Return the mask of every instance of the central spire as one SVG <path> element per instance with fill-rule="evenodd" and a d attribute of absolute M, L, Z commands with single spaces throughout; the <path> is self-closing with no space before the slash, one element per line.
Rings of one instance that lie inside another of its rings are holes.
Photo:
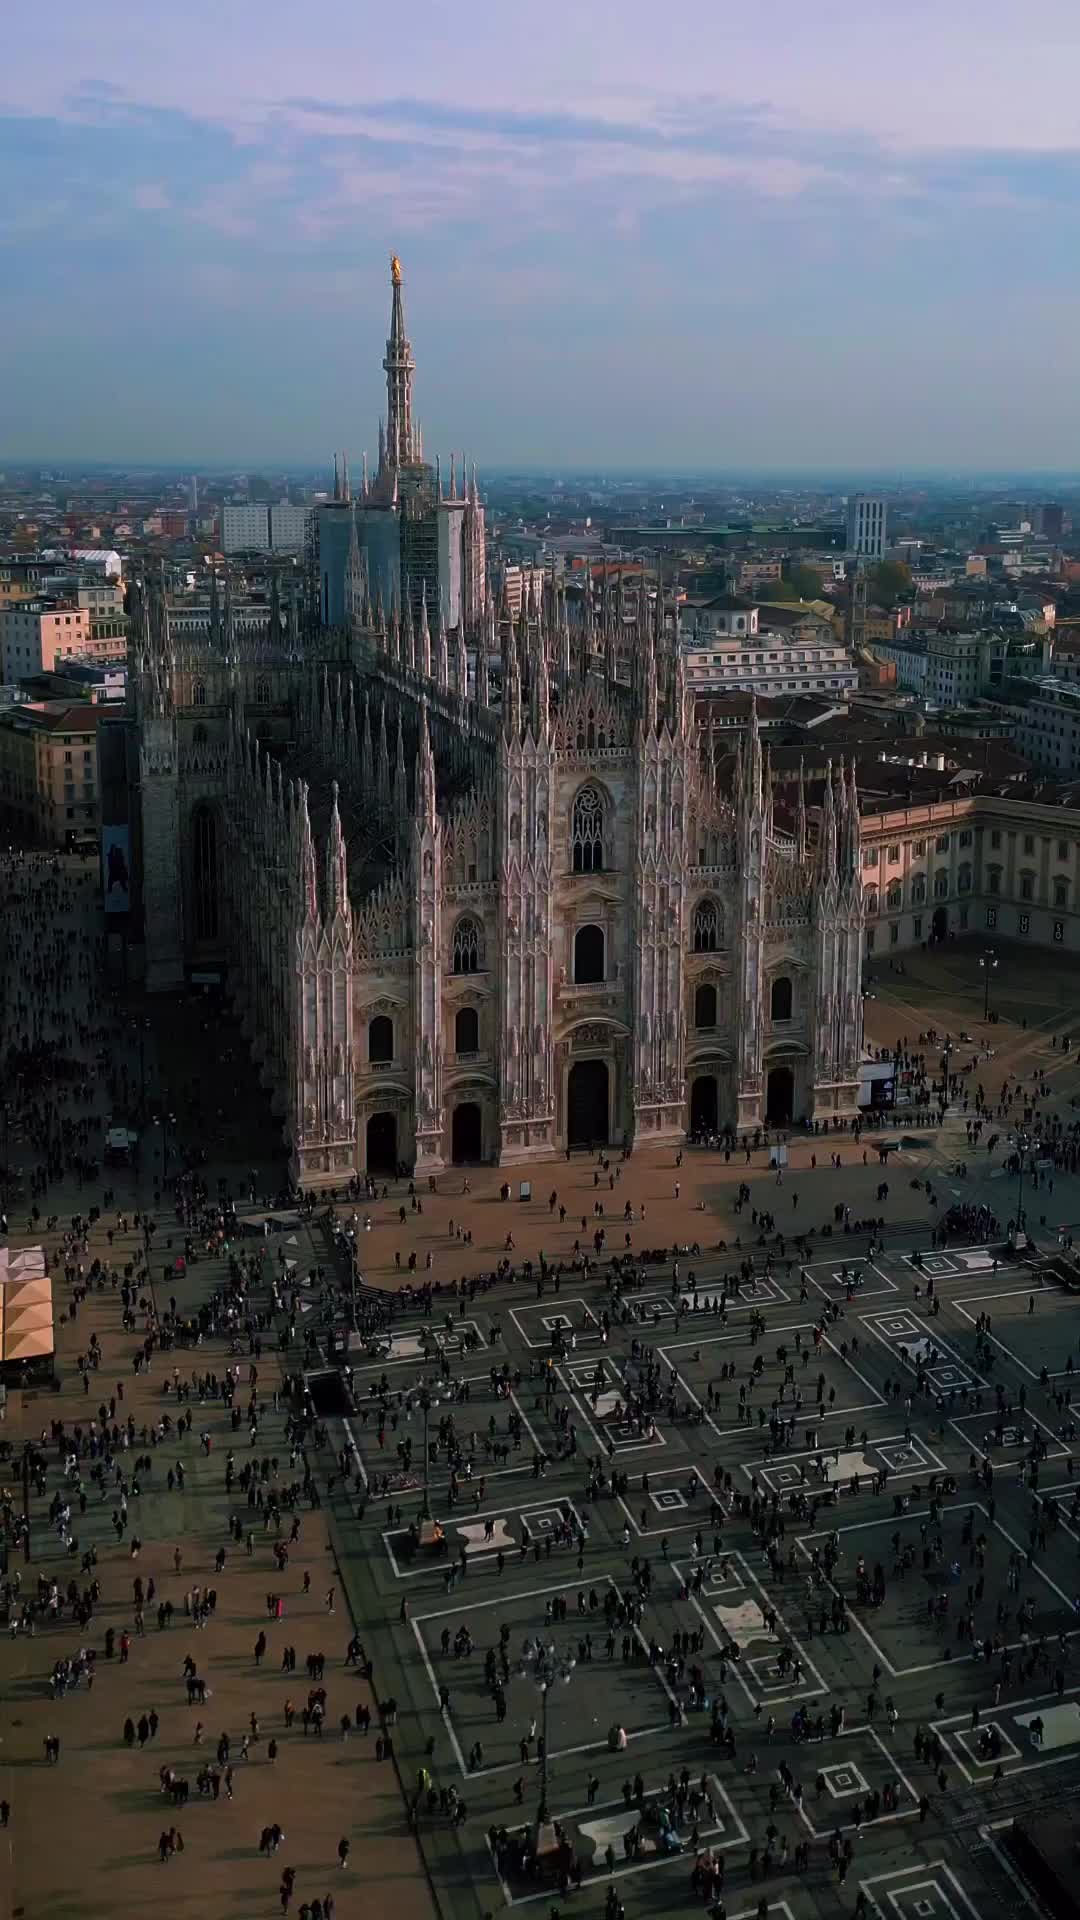
<path fill-rule="evenodd" d="M 387 380 L 387 411 L 384 458 L 387 468 L 394 469 L 415 464 L 420 457 L 412 417 L 412 382 L 415 366 L 405 328 L 402 288 L 402 270 L 399 258 L 395 254 L 391 260 L 392 306 L 390 330 L 383 365 Z"/>

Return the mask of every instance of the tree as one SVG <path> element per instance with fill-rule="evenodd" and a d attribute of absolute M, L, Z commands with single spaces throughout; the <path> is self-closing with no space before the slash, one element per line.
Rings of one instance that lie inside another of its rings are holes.
<path fill-rule="evenodd" d="M 902 596 L 910 590 L 912 583 L 911 569 L 903 562 L 892 560 L 881 560 L 870 569 L 868 585 L 873 602 L 886 608 L 892 608 Z"/>
<path fill-rule="evenodd" d="M 798 598 L 808 600 L 820 597 L 823 583 L 821 573 L 801 562 L 793 562 L 788 565 L 785 577 Z"/>

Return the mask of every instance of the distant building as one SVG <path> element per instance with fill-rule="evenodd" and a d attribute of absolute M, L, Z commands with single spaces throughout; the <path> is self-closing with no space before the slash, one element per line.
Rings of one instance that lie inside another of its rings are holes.
<path fill-rule="evenodd" d="M 63 846 L 67 838 L 96 836 L 99 822 L 99 796 L 97 772 L 97 729 L 101 710 L 97 704 L 52 701 L 18 705 L 0 712 L 0 816 L 8 828 L 33 845 Z"/>
<path fill-rule="evenodd" d="M 1009 647 L 1008 636 L 992 631 L 973 632 L 937 632 L 928 634 L 926 642 L 927 666 L 924 692 L 929 703 L 944 706 L 962 705 L 970 699 L 987 692 L 1001 680 Z"/>
<path fill-rule="evenodd" d="M 1023 632 L 1012 635 L 989 627 L 976 629 L 933 629 L 914 635 L 894 635 L 890 642 L 875 637 L 869 642 L 875 656 L 896 666 L 898 686 L 919 693 L 930 706 L 953 708 L 989 694 L 1000 685 L 1007 672 L 1022 672 L 1032 677 L 1049 670 L 1050 642 L 1026 644 Z M 1011 658 L 1014 647 L 1018 649 L 1016 663 Z"/>
<path fill-rule="evenodd" d="M 1056 678 L 1028 681 L 1012 677 L 1004 681 L 995 698 L 995 704 L 1010 720 L 1010 738 L 1019 752 L 1027 756 L 1035 766 L 1060 780 L 1070 781 L 1080 777 L 1080 687 Z"/>
<path fill-rule="evenodd" d="M 1035 532 L 1052 541 L 1061 539 L 1065 531 L 1065 509 L 1060 503 L 1045 503 L 1032 510 L 1032 521 Z"/>
<path fill-rule="evenodd" d="M 269 545 L 272 552 L 300 553 L 304 551 L 310 519 L 310 509 L 306 506 L 284 502 L 271 504 L 269 511 Z"/>
<path fill-rule="evenodd" d="M 109 704 L 115 706 L 122 704 L 126 696 L 127 672 L 126 664 L 99 663 L 93 660 L 66 659 L 58 663 L 57 667 L 23 682 L 21 690 L 30 701 L 77 703 L 85 702 Z"/>
<path fill-rule="evenodd" d="M 897 672 L 895 662 L 880 658 L 866 646 L 856 650 L 855 661 L 860 691 L 883 691 L 897 686 Z"/>
<path fill-rule="evenodd" d="M 851 554 L 876 561 L 884 556 L 886 541 L 886 501 L 878 496 L 855 494 L 848 500 L 846 523 L 846 546 Z"/>
<path fill-rule="evenodd" d="M 906 639 L 894 637 L 891 641 L 874 641 L 869 645 L 876 660 L 894 667 L 897 687 L 921 695 L 925 694 L 927 678 L 927 652 L 925 640 L 918 638 Z"/>
<path fill-rule="evenodd" d="M 736 584 L 740 593 L 753 593 L 772 586 L 777 586 L 783 577 L 783 559 L 779 556 L 761 556 L 740 560 Z"/>
<path fill-rule="evenodd" d="M 119 552 L 109 549 L 73 549 L 67 557 L 82 570 L 101 573 L 107 578 L 119 580 L 122 574 L 122 562 Z"/>
<path fill-rule="evenodd" d="M 245 552 L 264 552 L 270 549 L 269 508 L 264 504 L 238 504 L 227 503 L 221 509 L 222 550 L 227 554 Z"/>
<path fill-rule="evenodd" d="M 89 637 L 78 649 L 80 657 L 102 664 L 122 665 L 126 662 L 128 625 L 125 612 L 123 591 L 118 582 L 100 580 L 90 584 L 80 583 L 74 590 L 72 596 L 78 605 L 85 608 L 89 615 Z"/>
<path fill-rule="evenodd" d="M 887 643 L 898 636 L 910 622 L 910 608 L 885 609 L 871 603 L 866 609 L 863 625 L 863 639 L 870 644 L 880 641 Z"/>
<path fill-rule="evenodd" d="M 0 679 L 8 683 L 53 667 L 58 657 L 83 650 L 90 641 L 90 615 L 88 610 L 71 602 L 57 603 L 34 600 L 0 605 Z"/>
<path fill-rule="evenodd" d="M 33 578 L 27 562 L 6 559 L 0 562 L 0 607 L 35 598 L 38 591 L 37 576 L 41 569 L 35 569 Z"/>
<path fill-rule="evenodd" d="M 700 599 L 688 594 L 680 613 L 680 630 L 685 655 L 687 684 L 692 691 L 744 691 L 772 697 L 817 691 L 835 695 L 859 686 L 858 668 L 829 622 L 809 608 L 761 608 L 725 594 Z M 780 625 L 782 614 L 791 614 L 791 620 Z"/>

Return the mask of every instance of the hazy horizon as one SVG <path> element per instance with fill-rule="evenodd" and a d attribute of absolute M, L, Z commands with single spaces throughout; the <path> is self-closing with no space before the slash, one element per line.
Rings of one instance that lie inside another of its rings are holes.
<path fill-rule="evenodd" d="M 248 12 L 195 0 L 177 16 L 106 0 L 90 14 L 62 0 L 46 15 L 19 9 L 9 23 L 0 82 L 0 149 L 7 191 L 0 226 L 5 302 L 1 463 L 321 466 L 334 446 L 375 455 L 392 249 L 403 256 L 408 326 L 418 364 L 415 401 L 429 456 L 460 448 L 487 471 L 748 476 L 1030 477 L 1075 474 L 1080 422 L 1075 343 L 1080 267 L 1076 236 L 1080 146 L 1072 78 L 1080 50 L 1080 12 L 1045 0 L 1032 27 L 1002 0 L 913 1 L 902 17 L 847 0 L 768 0 L 744 18 L 695 0 L 676 0 L 662 21 L 639 0 L 510 9 L 479 0 L 465 13 L 417 0 L 406 16 L 329 1 L 316 16 L 267 0 L 254 37 Z"/>
<path fill-rule="evenodd" d="M 746 482 L 807 491 L 825 490 L 839 494 L 856 488 L 901 493 L 925 486 L 937 489 L 968 488 L 976 495 L 1044 483 L 1063 489 L 1080 489 L 1080 469 L 1017 468 L 1009 470 L 914 467 L 902 473 L 842 466 L 809 468 L 746 465 L 727 469 L 662 464 L 641 467 L 619 466 L 599 461 L 557 465 L 495 460 L 483 467 L 481 476 L 493 482 L 522 479 L 644 483 L 673 483 L 729 489 Z M 202 479 L 253 476 L 268 479 L 279 476 L 313 483 L 321 476 L 332 484 L 332 455 L 322 459 L 308 455 L 266 458 L 154 459 L 143 455 L 126 461 L 122 456 L 91 458 L 58 455 L 13 457 L 0 464 L 0 476 L 8 470 L 55 470 L 72 474 L 170 477 L 182 482 L 195 473 Z"/>

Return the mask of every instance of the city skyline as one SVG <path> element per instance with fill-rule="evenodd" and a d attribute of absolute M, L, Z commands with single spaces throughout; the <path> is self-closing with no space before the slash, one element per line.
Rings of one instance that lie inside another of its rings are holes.
<path fill-rule="evenodd" d="M 908 9 L 903 32 L 843 0 L 813 13 L 778 3 L 732 24 L 693 0 L 673 8 L 658 45 L 654 19 L 636 0 L 579 14 L 557 0 L 529 23 L 482 4 L 450 22 L 435 4 L 413 8 L 407 45 L 392 19 L 328 7 L 313 32 L 280 4 L 263 9 L 259 40 L 200 0 L 181 19 L 155 18 L 152 38 L 127 0 L 111 0 L 88 27 L 66 2 L 46 26 L 23 14 L 13 25 L 0 87 L 0 151 L 10 192 L 0 231 L 7 294 L 5 460 L 313 464 L 335 445 L 375 455 L 389 252 L 403 256 L 428 451 L 458 445 L 487 468 L 728 473 L 1074 471 L 1080 424 L 1071 352 L 1079 284 L 1072 230 L 1079 160 L 1069 82 L 1080 22 L 1056 0 L 1040 10 L 1037 71 L 1030 37 L 1004 6 Z"/>

